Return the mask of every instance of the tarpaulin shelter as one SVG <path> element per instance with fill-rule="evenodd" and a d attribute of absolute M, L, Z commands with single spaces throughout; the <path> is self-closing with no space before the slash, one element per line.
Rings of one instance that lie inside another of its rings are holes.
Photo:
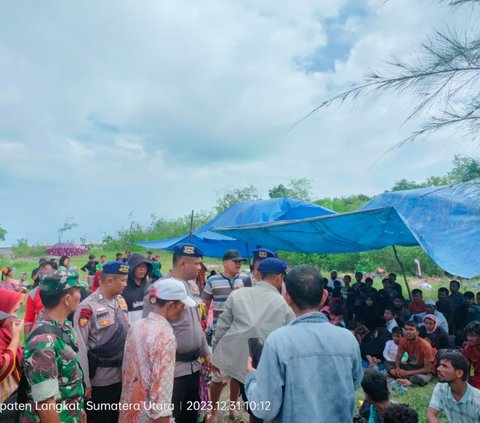
<path fill-rule="evenodd" d="M 211 231 L 211 228 L 218 226 L 227 227 L 255 223 L 257 224 L 276 221 L 291 220 L 333 214 L 334 212 L 318 205 L 290 198 L 278 198 L 267 200 L 250 200 L 237 202 L 205 225 L 192 233 L 190 242 L 190 234 L 175 238 L 144 242 L 137 242 L 133 244 L 147 248 L 172 250 L 176 244 L 191 242 L 202 250 L 205 255 L 211 257 L 222 257 L 225 251 L 232 249 L 238 250 L 244 257 L 248 257 L 258 244 L 269 248 L 273 247 L 263 242 L 238 240 L 232 237 Z"/>
<path fill-rule="evenodd" d="M 219 225 L 212 228 L 222 235 L 227 235 L 249 243 L 260 242 L 276 250 L 292 251 L 310 253 L 348 253 L 379 249 L 389 246 L 421 246 L 429 257 L 438 265 L 449 273 L 463 277 L 470 278 L 480 274 L 480 183 L 466 183 L 457 185 L 425 188 L 386 193 L 379 195 L 356 212 L 320 216 L 288 221 L 260 223 L 227 228 Z"/>

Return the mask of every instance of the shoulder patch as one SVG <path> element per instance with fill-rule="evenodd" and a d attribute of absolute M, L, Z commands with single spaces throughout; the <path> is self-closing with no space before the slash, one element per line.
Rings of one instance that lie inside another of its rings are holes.
<path fill-rule="evenodd" d="M 88 323 L 88 322 L 92 315 L 92 310 L 88 308 L 84 308 L 80 310 L 79 317 L 78 321 L 79 327 L 85 327 Z"/>

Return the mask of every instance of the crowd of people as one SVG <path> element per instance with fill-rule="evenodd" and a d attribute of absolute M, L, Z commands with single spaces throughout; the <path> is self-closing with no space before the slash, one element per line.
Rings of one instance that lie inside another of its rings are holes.
<path fill-rule="evenodd" d="M 248 411 L 250 422 L 418 422 L 418 413 L 406 404 L 396 404 L 390 397 L 390 388 L 400 393 L 438 380 L 425 414 L 429 423 L 437 422 L 441 412 L 452 423 L 480 421 L 480 293 L 460 292 L 461 282 L 452 279 L 448 288 L 439 288 L 437 300 L 424 300 L 422 290 L 413 288 L 407 299 L 393 272 L 383 279 L 380 291 L 373 287 L 373 278 L 360 272 L 340 277 L 334 269 L 327 280 L 312 266 L 301 265 L 290 268 L 271 251 L 260 247 L 254 251 L 248 275 L 240 270 L 244 259 L 236 249 L 224 252 L 222 270 L 206 277 L 202 250 L 191 244 L 179 244 L 174 249 L 171 270 L 162 276 L 159 256 L 118 253 L 113 261 L 103 255 L 98 262 L 93 254 L 81 269 L 74 268 L 66 256 L 57 261 L 42 259 L 32 273 L 33 287 L 26 288 L 26 273 L 16 282 L 13 269 L 3 268 L 0 289 L 0 422 L 172 422 L 217 422 L 225 410 L 233 420 L 240 409 Z M 361 386 L 366 397 L 359 411 L 355 407 L 355 392 Z M 24 321 L 16 317 L 22 303 L 26 305 Z M 221 391 L 229 384 L 229 401 L 222 400 Z M 251 347 L 264 345 L 260 357 Z M 85 272 L 86 282 L 78 273 Z"/>

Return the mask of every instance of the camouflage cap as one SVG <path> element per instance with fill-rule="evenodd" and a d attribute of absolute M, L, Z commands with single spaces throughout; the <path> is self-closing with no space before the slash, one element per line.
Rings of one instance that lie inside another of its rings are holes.
<path fill-rule="evenodd" d="M 41 276 L 39 286 L 39 290 L 47 292 L 57 292 L 69 289 L 74 287 L 83 288 L 88 288 L 88 283 L 79 279 L 78 274 L 75 272 L 63 270 L 58 270 Z"/>

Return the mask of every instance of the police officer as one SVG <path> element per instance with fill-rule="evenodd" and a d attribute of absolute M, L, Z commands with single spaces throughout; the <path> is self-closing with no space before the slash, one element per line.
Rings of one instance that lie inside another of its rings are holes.
<path fill-rule="evenodd" d="M 252 252 L 253 256 L 251 266 L 251 273 L 250 278 L 252 285 L 261 280 L 261 276 L 258 270 L 258 266 L 264 259 L 269 258 L 277 258 L 277 254 L 268 249 L 259 247 Z"/>
<path fill-rule="evenodd" d="M 118 411 L 104 406 L 102 410 L 100 405 L 118 403 L 121 395 L 121 375 L 124 345 L 129 326 L 127 305 L 121 294 L 126 285 L 130 266 L 122 262 L 112 261 L 103 265 L 103 271 L 99 288 L 87 298 L 81 302 L 74 316 L 74 326 L 79 345 L 79 353 L 80 363 L 84 372 L 84 380 L 87 390 L 86 397 L 92 402 L 87 404 L 88 421 L 105 423 L 118 421 Z"/>
<path fill-rule="evenodd" d="M 177 342 L 176 359 L 172 403 L 174 408 L 173 415 L 176 423 L 197 423 L 197 409 L 191 405 L 200 402 L 199 392 L 200 374 L 203 365 L 199 360 L 203 357 L 205 369 L 210 372 L 211 355 L 200 321 L 198 307 L 190 307 L 182 315 L 179 320 L 171 323 Z M 195 298 L 199 298 L 199 291 L 195 282 L 202 260 L 203 254 L 200 249 L 191 244 L 179 244 L 174 247 L 173 254 L 173 267 L 169 276 L 181 281 L 184 283 L 188 296 Z M 151 304 L 146 304 L 152 296 L 146 295 L 143 312 L 145 317 L 152 308 Z"/>

